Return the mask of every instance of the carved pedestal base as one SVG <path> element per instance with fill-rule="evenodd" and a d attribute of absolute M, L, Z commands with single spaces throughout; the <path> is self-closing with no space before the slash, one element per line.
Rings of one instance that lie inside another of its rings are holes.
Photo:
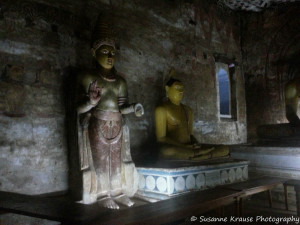
<path fill-rule="evenodd" d="M 205 162 L 197 163 L 185 161 L 166 161 L 158 163 L 164 166 L 160 167 L 137 167 L 139 175 L 139 184 L 138 195 L 147 198 L 160 200 L 165 199 L 194 190 L 199 190 L 211 188 L 219 185 L 243 181 L 248 179 L 248 161 L 228 159 L 221 160 L 213 160 Z"/>

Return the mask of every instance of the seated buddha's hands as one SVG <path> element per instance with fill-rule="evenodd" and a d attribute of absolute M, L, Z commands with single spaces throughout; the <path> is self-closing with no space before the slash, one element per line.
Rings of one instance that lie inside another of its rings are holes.
<path fill-rule="evenodd" d="M 201 144 L 198 143 L 194 143 L 193 145 L 193 149 L 196 150 L 200 150 L 201 148 Z"/>
<path fill-rule="evenodd" d="M 200 150 L 201 149 L 201 145 L 196 138 L 192 135 L 190 135 L 191 142 L 193 146 L 193 149 L 196 150 Z"/>
<path fill-rule="evenodd" d="M 94 81 L 90 84 L 89 89 L 88 95 L 90 100 L 90 104 L 95 106 L 96 105 L 97 105 L 101 98 L 101 88 L 97 86 L 97 80 Z"/>

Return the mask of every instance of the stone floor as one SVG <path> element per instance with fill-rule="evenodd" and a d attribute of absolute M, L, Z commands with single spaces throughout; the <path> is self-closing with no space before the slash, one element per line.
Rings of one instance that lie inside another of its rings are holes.
<path fill-rule="evenodd" d="M 287 217 L 296 216 L 296 205 L 290 205 L 290 211 L 286 211 L 283 204 L 279 202 L 273 202 L 273 208 L 270 208 L 268 204 L 268 200 L 265 193 L 261 193 L 253 196 L 245 201 L 244 210 L 244 214 L 243 219 L 251 217 L 254 219 L 258 216 L 263 216 L 264 218 L 272 216 L 272 218 L 283 218 Z M 207 219 L 212 218 L 221 218 L 228 217 L 228 222 L 233 215 L 236 219 L 233 205 L 229 205 L 224 208 L 224 214 L 223 216 L 221 210 L 217 210 L 209 212 L 204 215 L 194 215 L 199 219 L 196 221 L 191 221 L 191 217 L 181 221 L 177 221 L 173 223 L 169 223 L 168 225 L 184 225 L 205 224 L 209 225 L 218 224 L 225 224 L 223 225 L 232 224 L 239 224 L 236 222 L 230 222 L 232 223 L 225 222 L 221 222 L 217 223 L 213 222 L 200 222 L 200 216 L 204 216 L 203 218 Z M 54 221 L 52 221 L 25 216 L 12 214 L 2 214 L 0 217 L 0 224 L 3 225 L 58 225 L 61 223 Z M 136 206 L 147 204 L 151 204 L 139 199 L 134 199 Z M 269 223 L 265 222 L 261 223 L 239 223 L 242 224 L 264 224 L 262 225 L 277 224 L 275 223 Z M 287 223 L 279 223 L 278 224 L 282 225 Z M 289 224 L 297 224 L 295 223 L 288 223 Z"/>
<path fill-rule="evenodd" d="M 273 208 L 269 208 L 268 196 L 266 192 L 260 193 L 247 198 L 244 202 L 244 214 L 242 218 L 246 219 L 249 218 L 253 218 L 254 221 L 257 216 L 261 216 L 265 218 L 270 216 L 275 219 L 278 218 L 287 218 L 292 216 L 296 217 L 296 205 L 294 193 L 290 190 L 289 201 L 289 211 L 285 210 L 284 200 L 283 193 L 283 188 L 278 186 L 272 190 L 273 204 Z M 194 215 L 198 219 L 192 222 L 190 217 L 183 220 L 167 224 L 170 225 L 183 225 L 206 224 L 210 225 L 215 224 L 238 224 L 237 222 L 218 222 L 220 223 L 212 222 L 200 222 L 200 216 L 204 216 L 201 218 L 222 218 L 227 217 L 228 221 L 230 220 L 232 216 L 236 219 L 234 205 L 229 205 L 225 207 L 223 213 L 221 209 L 211 211 L 203 215 Z M 46 220 L 19 215 L 11 214 L 0 214 L 0 225 L 59 225 L 59 222 Z M 145 204 L 152 204 L 140 199 L 134 198 L 135 206 L 139 206 Z M 240 224 L 263 224 L 261 225 L 277 224 L 274 222 L 261 222 L 251 223 L 245 222 Z M 254 174 L 249 174 L 252 178 L 260 175 Z M 121 207 L 120 211 L 125 208 L 126 207 Z M 286 223 L 276 223 L 282 225 Z M 298 224 L 296 223 L 288 223 L 289 224 Z"/>
<path fill-rule="evenodd" d="M 167 225 L 187 225 L 204 224 L 202 225 L 223 224 L 225 225 L 230 224 L 249 224 L 268 225 L 272 225 L 276 224 L 283 225 L 287 224 L 292 225 L 297 224 L 297 222 L 291 222 L 287 223 L 283 222 L 276 223 L 276 219 L 285 218 L 290 218 L 292 217 L 296 218 L 296 208 L 294 204 L 289 211 L 285 211 L 285 206 L 282 204 L 277 202 L 273 202 L 273 208 L 269 208 L 268 199 L 263 198 L 264 192 L 253 196 L 244 201 L 244 213 L 242 217 L 238 217 L 235 215 L 234 206 L 230 205 L 225 207 L 222 215 L 222 210 L 217 210 L 209 212 L 203 215 L 197 215 L 197 221 L 191 221 L 191 218 L 188 218 L 184 221 L 178 221 Z M 216 219 L 224 218 L 227 217 L 227 222 L 204 222 L 206 221 Z M 242 223 L 234 222 L 228 222 L 236 220 L 239 218 L 246 220 L 252 218 L 253 222 L 240 222 Z M 263 222 L 258 220 L 264 220 L 270 217 L 274 218 L 274 222 Z M 202 217 L 202 223 L 200 221 Z"/>

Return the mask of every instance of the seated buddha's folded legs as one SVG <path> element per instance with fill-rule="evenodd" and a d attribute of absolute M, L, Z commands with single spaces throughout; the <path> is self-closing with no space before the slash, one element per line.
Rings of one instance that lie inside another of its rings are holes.
<path fill-rule="evenodd" d="M 160 144 L 159 151 L 159 158 L 164 159 L 188 159 L 193 156 L 194 156 L 194 150 L 190 148 L 185 148 L 172 145 L 168 144 Z"/>
<path fill-rule="evenodd" d="M 161 144 L 160 146 L 159 153 L 159 157 L 163 159 L 187 159 L 202 160 L 227 156 L 229 155 L 229 147 L 224 145 L 202 145 L 200 149 L 196 149 L 186 148 L 176 146 L 168 144 Z"/>
<path fill-rule="evenodd" d="M 196 155 L 191 159 L 196 160 L 201 160 L 213 158 L 218 158 L 222 157 L 229 156 L 229 147 L 225 145 L 203 145 L 201 149 L 200 150 L 200 154 Z"/>

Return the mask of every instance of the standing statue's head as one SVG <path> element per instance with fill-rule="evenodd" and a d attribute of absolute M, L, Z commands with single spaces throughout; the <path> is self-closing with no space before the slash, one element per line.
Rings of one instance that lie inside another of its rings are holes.
<path fill-rule="evenodd" d="M 93 34 L 91 51 L 93 58 L 94 56 L 99 65 L 105 69 L 112 69 L 114 65 L 115 55 L 115 42 L 113 37 L 113 33 L 111 27 L 107 19 L 108 17 L 104 15 L 100 14 L 98 17 Z"/>
<path fill-rule="evenodd" d="M 176 105 L 179 105 L 183 97 L 183 91 L 184 91 L 182 82 L 179 80 L 172 78 L 170 78 L 170 79 L 166 84 L 165 88 L 167 96 L 172 103 Z"/>

